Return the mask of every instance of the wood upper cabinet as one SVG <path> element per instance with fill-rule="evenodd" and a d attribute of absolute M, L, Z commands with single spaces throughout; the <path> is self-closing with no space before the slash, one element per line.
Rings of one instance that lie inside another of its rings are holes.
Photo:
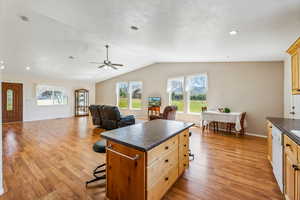
<path fill-rule="evenodd" d="M 300 193 L 299 170 L 299 160 L 298 156 L 299 152 L 298 152 L 300 148 L 299 147 L 296 143 L 292 141 L 289 137 L 285 135 L 284 138 L 284 195 L 286 200 L 300 200 L 299 197 Z"/>
<path fill-rule="evenodd" d="M 293 43 L 289 49 L 287 51 L 291 56 L 291 68 L 292 78 L 291 76 L 292 82 L 292 93 L 293 95 L 298 94 L 300 94 L 300 36 L 297 41 Z"/>
<path fill-rule="evenodd" d="M 268 149 L 268 153 L 267 157 L 271 164 L 272 164 L 272 125 L 268 120 L 267 125 L 267 135 Z"/>

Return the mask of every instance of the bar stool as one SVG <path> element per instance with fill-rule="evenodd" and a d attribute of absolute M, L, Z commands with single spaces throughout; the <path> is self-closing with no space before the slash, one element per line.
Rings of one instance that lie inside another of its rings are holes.
<path fill-rule="evenodd" d="M 188 152 L 189 152 L 189 156 L 191 159 L 189 160 L 194 160 L 194 154 L 191 153 L 191 149 L 189 149 Z M 189 137 L 193 136 L 192 135 L 192 132 L 189 132 Z"/>
<path fill-rule="evenodd" d="M 105 173 L 106 169 L 105 168 L 106 164 L 104 163 L 95 168 L 93 172 L 93 175 L 95 178 L 91 180 L 86 182 L 86 186 L 90 183 L 100 180 L 106 179 L 106 175 Z M 93 145 L 93 150 L 98 153 L 106 153 L 106 140 L 101 140 L 97 142 Z"/>

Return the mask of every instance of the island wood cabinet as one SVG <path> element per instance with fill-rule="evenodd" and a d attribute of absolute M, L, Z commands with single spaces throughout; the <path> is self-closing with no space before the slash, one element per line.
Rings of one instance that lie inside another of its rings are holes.
<path fill-rule="evenodd" d="M 268 148 L 267 157 L 271 164 L 272 164 L 272 122 L 271 124 L 268 120 L 267 125 L 267 136 Z"/>
<path fill-rule="evenodd" d="M 291 75 L 292 83 L 292 93 L 293 95 L 300 94 L 300 36 L 297 41 L 295 41 L 287 51 L 291 56 L 291 71 L 292 77 Z"/>
<path fill-rule="evenodd" d="M 107 145 L 108 148 L 106 158 L 107 156 L 107 167 L 106 172 L 107 180 L 106 195 L 108 199 L 113 200 L 129 199 L 132 200 L 156 200 L 161 199 L 170 188 L 189 165 L 188 148 L 189 150 L 189 130 L 185 130 L 146 152 L 138 150 L 128 146 L 108 140 Z"/>
<path fill-rule="evenodd" d="M 289 136 L 284 135 L 284 196 L 286 200 L 300 200 L 300 151 L 300 147 L 288 137 Z"/>

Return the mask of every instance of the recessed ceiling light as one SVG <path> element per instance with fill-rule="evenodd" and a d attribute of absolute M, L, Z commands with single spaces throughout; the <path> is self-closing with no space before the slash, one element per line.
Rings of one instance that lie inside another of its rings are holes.
<path fill-rule="evenodd" d="M 0 67 L 1 70 L 4 70 L 5 68 L 4 64 L 3 66 L 2 64 Z"/>
<path fill-rule="evenodd" d="M 4 63 L 4 61 L 1 60 L 0 63 L 2 66 Z"/>
<path fill-rule="evenodd" d="M 233 30 L 228 33 L 231 35 L 237 35 L 238 31 L 237 30 Z"/>
<path fill-rule="evenodd" d="M 28 22 L 29 20 L 30 19 L 26 16 L 22 15 L 20 16 L 19 16 L 22 21 Z"/>
<path fill-rule="evenodd" d="M 137 29 L 138 31 L 138 27 L 136 26 L 131 26 L 131 29 L 136 31 Z"/>
<path fill-rule="evenodd" d="M 26 68 L 26 70 L 30 70 L 31 69 L 28 65 Z"/>

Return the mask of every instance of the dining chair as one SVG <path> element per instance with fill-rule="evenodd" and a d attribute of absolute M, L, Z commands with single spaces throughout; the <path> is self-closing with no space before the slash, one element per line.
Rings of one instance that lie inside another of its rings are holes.
<path fill-rule="evenodd" d="M 241 126 L 241 130 L 238 132 L 236 132 L 236 136 L 238 136 L 239 132 L 242 136 L 243 135 L 245 134 L 244 121 L 245 123 L 246 112 L 243 112 L 241 116 L 240 122 Z M 227 123 L 226 126 L 226 130 L 227 132 L 231 132 L 231 131 L 234 127 L 236 124 L 234 123 Z"/>
<path fill-rule="evenodd" d="M 204 120 L 202 120 L 202 131 L 203 133 L 206 128 L 208 131 L 210 126 L 212 123 L 214 132 L 219 130 L 218 127 L 218 122 L 216 121 L 212 121 L 210 122 L 206 125 L 204 125 Z M 207 107 L 205 106 L 203 107 L 202 108 L 202 112 L 206 112 L 207 111 Z"/>

